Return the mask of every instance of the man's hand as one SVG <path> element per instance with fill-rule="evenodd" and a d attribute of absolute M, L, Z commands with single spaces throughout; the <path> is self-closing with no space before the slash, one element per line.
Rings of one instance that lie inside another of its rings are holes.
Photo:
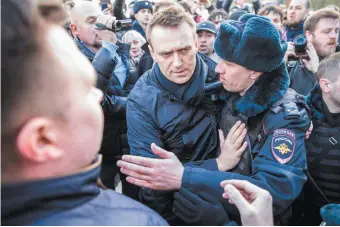
<path fill-rule="evenodd" d="M 111 31 L 106 29 L 101 30 L 99 29 L 95 29 L 96 34 L 103 40 L 114 44 L 117 42 L 117 38 L 114 32 Z M 115 22 L 116 18 L 112 16 L 108 15 L 102 15 L 98 17 L 96 23 L 97 23 L 105 25 L 108 29 L 112 29 L 112 27 Z"/>
<path fill-rule="evenodd" d="M 293 42 L 288 42 L 288 47 L 284 57 L 284 61 L 287 62 L 289 57 L 293 56 L 296 57 L 295 48 L 295 46 Z"/>
<path fill-rule="evenodd" d="M 153 153 L 162 159 L 149 158 L 130 155 L 123 155 L 122 160 L 118 161 L 117 165 L 121 168 L 120 171 L 128 176 L 127 181 L 138 186 L 147 188 L 155 190 L 173 190 L 181 188 L 182 179 L 184 170 L 183 166 L 174 153 L 165 150 L 157 146 L 153 143 L 151 145 L 151 149 Z"/>
<path fill-rule="evenodd" d="M 221 154 L 219 156 L 216 160 L 218 167 L 219 171 L 227 171 L 233 168 L 237 165 L 240 160 L 243 153 L 247 147 L 247 142 L 243 142 L 247 133 L 247 131 L 243 122 L 241 125 L 241 121 L 238 121 L 231 129 L 228 134 L 226 139 L 224 138 L 223 131 L 219 129 L 219 134 Z"/>
<path fill-rule="evenodd" d="M 305 59 L 302 59 L 304 66 L 310 71 L 314 73 L 316 73 L 320 62 L 319 63 L 319 58 L 315 49 L 312 43 L 308 42 L 306 51 L 309 57 L 309 61 Z"/>
<path fill-rule="evenodd" d="M 205 192 L 201 192 L 197 195 L 185 188 L 183 186 L 178 193 L 177 191 L 174 195 L 174 202 L 173 213 L 185 222 L 191 225 L 212 226 L 217 226 L 224 225 L 229 223 L 229 218 L 223 206 L 218 199 L 217 199 Z"/>
<path fill-rule="evenodd" d="M 221 182 L 221 186 L 223 187 L 225 192 L 222 196 L 227 199 L 237 207 L 240 213 L 241 217 L 242 225 L 249 226 L 261 225 L 264 226 L 273 226 L 272 198 L 269 192 L 258 187 L 252 184 L 247 181 L 239 180 L 227 180 Z"/>

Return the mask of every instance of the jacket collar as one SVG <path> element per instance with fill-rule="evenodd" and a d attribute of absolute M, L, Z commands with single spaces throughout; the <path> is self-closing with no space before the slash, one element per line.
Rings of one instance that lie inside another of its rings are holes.
<path fill-rule="evenodd" d="M 85 203 L 92 199 L 96 195 L 100 193 L 100 190 L 96 183 L 100 173 L 100 166 L 102 158 L 99 154 L 95 162 L 89 166 L 85 167 L 76 174 L 58 178 L 34 181 L 19 183 L 1 185 L 2 199 L 2 210 L 1 219 L 4 225 L 24 225 L 31 224 L 35 221 L 49 216 L 55 213 L 63 210 L 70 209 Z"/>
<path fill-rule="evenodd" d="M 91 61 L 93 61 L 94 57 L 95 57 L 96 53 L 93 51 L 77 37 L 75 36 L 74 40 L 80 51 Z"/>
<path fill-rule="evenodd" d="M 268 73 L 264 73 L 260 77 L 251 88 L 247 91 L 245 95 L 239 98 L 236 102 L 236 110 L 241 113 L 247 117 L 252 117 L 257 115 L 268 109 L 269 107 L 283 97 L 286 92 L 288 88 L 290 83 L 290 79 L 284 61 L 278 69 Z"/>
<path fill-rule="evenodd" d="M 138 20 L 135 20 L 132 24 L 132 29 L 138 32 L 146 39 L 146 35 L 145 32 L 139 23 Z"/>

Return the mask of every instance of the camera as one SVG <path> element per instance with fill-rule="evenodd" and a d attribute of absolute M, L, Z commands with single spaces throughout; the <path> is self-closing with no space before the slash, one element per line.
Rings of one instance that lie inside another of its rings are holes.
<path fill-rule="evenodd" d="M 100 23 L 96 23 L 95 26 L 96 29 L 101 30 L 109 30 L 115 32 L 126 30 L 127 30 L 131 29 L 132 25 L 132 20 L 130 19 L 126 19 L 124 20 L 117 20 L 113 23 L 112 28 L 106 27 L 106 25 Z"/>
<path fill-rule="evenodd" d="M 308 59 L 309 57 L 306 51 L 307 45 L 307 40 L 304 34 L 301 34 L 297 36 L 293 39 L 293 41 L 295 48 L 294 52 L 295 50 L 296 57 L 294 56 L 290 56 L 288 60 L 290 61 L 293 60 L 297 60 L 301 58 Z"/>

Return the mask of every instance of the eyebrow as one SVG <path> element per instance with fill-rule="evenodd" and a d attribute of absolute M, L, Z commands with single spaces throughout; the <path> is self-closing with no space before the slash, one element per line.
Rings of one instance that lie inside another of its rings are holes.
<path fill-rule="evenodd" d="M 191 46 L 189 45 L 181 47 L 177 49 L 175 50 L 177 51 L 181 51 L 182 50 L 191 48 Z M 173 52 L 173 50 L 168 50 L 170 51 L 165 50 L 158 53 L 161 54 L 165 54 Z"/>

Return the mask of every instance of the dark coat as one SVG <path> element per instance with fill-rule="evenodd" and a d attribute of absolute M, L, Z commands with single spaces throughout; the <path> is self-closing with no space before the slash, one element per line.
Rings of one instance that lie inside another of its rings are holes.
<path fill-rule="evenodd" d="M 205 96 L 204 89 L 205 83 L 208 81 L 212 82 L 217 80 L 218 78 L 214 71 L 216 64 L 212 65 L 210 69 L 197 53 L 197 62 L 195 71 L 191 80 L 184 85 L 174 85 L 163 76 L 159 68 L 158 64 L 155 63 L 152 69 L 146 72 L 138 81 L 128 97 L 127 113 L 128 131 L 128 138 L 131 154 L 147 157 L 156 157 L 151 151 L 150 147 L 151 143 L 155 143 L 160 146 L 176 154 L 180 161 L 185 164 L 189 162 L 194 165 L 193 161 L 203 161 L 202 165 L 206 168 L 217 170 L 217 166 L 216 161 L 208 159 L 216 156 L 217 146 L 217 114 L 216 109 L 209 96 Z M 161 214 L 167 220 L 174 224 L 176 218 L 172 212 L 173 192 L 168 192 L 154 191 L 143 188 L 140 192 L 140 200 Z"/>
<path fill-rule="evenodd" d="M 287 39 L 287 42 L 293 42 L 294 38 L 299 35 L 304 34 L 304 29 L 303 31 L 304 22 L 306 21 L 303 21 L 295 27 L 289 27 L 288 25 L 285 27 Z"/>
<path fill-rule="evenodd" d="M 287 66 L 288 66 L 291 82 L 290 83 L 290 87 L 296 91 L 298 93 L 307 96 L 310 92 L 316 83 L 317 82 L 317 78 L 316 74 L 310 71 L 305 67 L 298 61 L 291 61 L 293 62 L 288 62 Z M 336 53 L 340 51 L 340 46 L 339 45 L 336 49 Z M 320 58 L 321 62 L 322 58 Z"/>
<path fill-rule="evenodd" d="M 123 225 L 127 226 L 132 225 L 157 225 L 168 225 L 160 216 L 150 209 L 139 203 L 125 196 L 110 190 L 102 190 L 96 184 L 98 178 L 100 173 L 100 159 L 99 159 L 85 170 L 73 175 L 58 178 L 5 185 L 1 185 L 2 200 L 1 221 L 3 225 L 37 225 L 50 226 L 59 225 L 66 226 L 111 225 Z"/>
<path fill-rule="evenodd" d="M 310 123 L 303 96 L 299 96 L 300 102 L 288 101 L 298 95 L 291 90 L 288 90 L 289 81 L 289 77 L 285 68 L 282 64 L 280 68 L 270 73 L 263 74 L 257 82 L 247 91 L 245 95 L 236 99 L 234 105 L 233 116 L 245 116 L 249 120 L 252 118 L 262 116 L 262 133 L 257 137 L 253 146 L 249 148 L 251 152 L 251 173 L 248 175 L 243 175 L 239 173 L 210 171 L 200 168 L 185 167 L 182 183 L 182 187 L 189 188 L 196 192 L 205 191 L 220 199 L 226 209 L 231 217 L 236 217 L 239 215 L 237 209 L 226 200 L 222 198 L 223 189 L 220 185 L 220 181 L 232 179 L 246 180 L 270 192 L 273 198 L 273 212 L 276 217 L 280 217 L 280 221 L 287 221 L 283 215 L 287 213 L 292 203 L 300 193 L 307 179 L 304 172 L 307 166 L 304 138 Z M 246 121 L 249 128 L 248 132 L 252 130 L 253 125 L 248 123 L 252 121 Z M 282 150 L 283 146 L 289 149 Z M 231 101 L 227 97 L 226 102 Z M 287 222 L 280 223 L 286 224 Z"/>
<path fill-rule="evenodd" d="M 293 89 L 298 93 L 303 95 L 306 96 L 310 93 L 311 90 L 314 86 L 317 81 L 317 79 L 316 74 L 310 71 L 305 67 L 300 64 L 303 64 L 298 61 L 292 61 L 294 62 L 289 62 L 288 65 L 290 69 L 290 80 L 291 78 L 290 87 Z"/>
<path fill-rule="evenodd" d="M 299 214 L 296 219 L 301 222 L 292 223 L 292 224 L 303 225 L 320 225 L 322 220 L 320 214 L 320 208 L 329 203 L 340 203 L 340 147 L 340 120 L 339 115 L 337 118 L 332 116 L 323 100 L 322 92 L 318 83 L 312 90 L 307 98 L 307 103 L 311 110 L 311 115 L 314 127 L 310 136 L 306 143 L 308 165 L 308 169 L 311 179 L 310 178 L 304 187 L 303 192 L 295 203 L 293 209 L 296 209 L 295 213 Z"/>
<path fill-rule="evenodd" d="M 118 169 L 115 163 L 119 159 L 121 155 L 129 153 L 129 149 L 127 141 L 126 110 L 127 97 L 138 79 L 136 74 L 129 73 L 129 57 L 130 45 L 118 41 L 116 44 L 118 46 L 117 53 L 121 58 L 127 70 L 126 71 L 127 77 L 122 87 L 117 77 L 114 74 L 114 69 L 117 63 L 117 59 L 113 59 L 109 51 L 105 48 L 101 48 L 96 54 L 77 38 L 75 38 L 75 41 L 81 51 L 92 63 L 97 73 L 97 87 L 103 90 L 104 96 L 102 104 L 104 115 L 104 131 L 102 144 L 100 152 L 104 155 L 102 177 L 104 184 L 110 188 L 114 188 L 114 177 L 117 173 Z"/>
<path fill-rule="evenodd" d="M 146 35 L 144 30 L 139 23 L 138 20 L 135 20 L 132 25 L 132 30 L 134 30 L 138 32 L 146 39 Z"/>

